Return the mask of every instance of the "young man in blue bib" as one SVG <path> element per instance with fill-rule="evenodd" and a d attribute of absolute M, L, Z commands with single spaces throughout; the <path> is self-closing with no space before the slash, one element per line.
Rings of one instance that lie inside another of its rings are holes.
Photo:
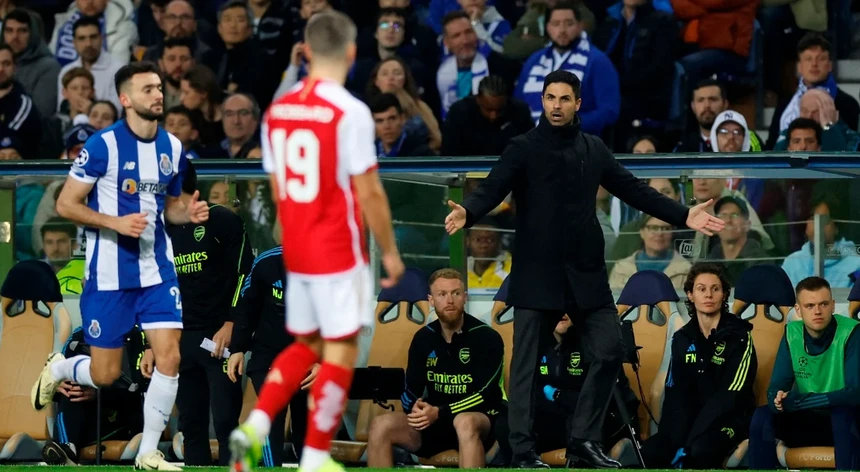
<path fill-rule="evenodd" d="M 835 448 L 836 470 L 860 470 L 860 435 L 858 431 L 860 412 L 860 336 L 857 327 L 860 323 L 845 316 L 834 315 L 834 303 L 829 282 L 822 277 L 808 277 L 797 284 L 796 291 L 797 302 L 794 308 L 802 319 L 788 323 L 778 350 L 768 391 L 768 404 L 757 409 L 752 421 L 749 446 L 749 469 L 779 468 L 775 440 L 782 440 L 787 447 L 831 446 Z"/>

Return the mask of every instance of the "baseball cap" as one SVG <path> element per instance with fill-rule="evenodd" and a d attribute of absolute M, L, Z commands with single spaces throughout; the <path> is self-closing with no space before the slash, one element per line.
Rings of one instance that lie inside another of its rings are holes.
<path fill-rule="evenodd" d="M 730 203 L 734 204 L 739 208 L 741 213 L 745 218 L 749 218 L 750 215 L 748 206 L 746 202 L 739 198 L 732 196 L 724 196 L 717 201 L 714 207 L 714 213 L 719 214 L 721 207 L 725 205 Z"/>
<path fill-rule="evenodd" d="M 64 144 L 67 151 L 78 145 L 83 144 L 97 131 L 94 127 L 88 124 L 80 124 L 74 126 L 67 131 L 64 137 Z"/>

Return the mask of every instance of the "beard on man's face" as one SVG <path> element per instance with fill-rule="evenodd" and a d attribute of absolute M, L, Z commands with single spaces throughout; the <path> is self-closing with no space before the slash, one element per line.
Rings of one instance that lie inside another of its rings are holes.
<path fill-rule="evenodd" d="M 141 106 L 134 106 L 133 109 L 139 116 L 145 120 L 150 121 L 161 121 L 164 116 L 163 109 L 163 105 L 159 105 L 162 107 L 162 111 L 158 112 L 153 111 L 151 107 L 149 108 L 145 108 Z"/>
<path fill-rule="evenodd" d="M 14 82 L 14 78 L 8 78 L 4 80 L 0 80 L 0 90 L 6 90 L 12 87 Z"/>

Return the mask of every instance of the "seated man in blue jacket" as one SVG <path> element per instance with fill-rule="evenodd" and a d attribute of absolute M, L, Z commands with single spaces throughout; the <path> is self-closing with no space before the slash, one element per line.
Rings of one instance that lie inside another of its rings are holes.
<path fill-rule="evenodd" d="M 576 329 L 568 316 L 564 315 L 557 325 L 553 332 L 554 341 L 546 343 L 548 347 L 540 361 L 539 374 L 540 390 L 544 393 L 537 401 L 538 413 L 535 417 L 534 429 L 537 439 L 536 452 L 540 453 L 565 448 L 569 441 L 569 434 L 580 391 L 588 372 L 589 362 L 580 355 L 580 343 L 575 334 Z M 609 400 L 610 407 L 604 420 L 602 444 L 609 449 L 622 438 L 628 436 L 624 425 L 632 418 L 634 428 L 638 428 L 638 422 L 634 419 L 639 406 L 639 400 L 631 389 L 628 379 L 622 372 L 619 376 L 618 385 L 622 393 L 628 418 L 624 418 L 618 408 L 613 398 Z M 503 463 L 507 463 L 511 458 L 512 454 L 509 442 L 509 430 L 507 421 L 497 421 L 496 426 L 496 437 L 499 442 Z"/>
<path fill-rule="evenodd" d="M 748 434 L 750 421 L 755 405 L 753 388 L 757 367 L 757 359 L 751 335 L 752 325 L 729 311 L 728 302 L 731 286 L 722 266 L 714 263 L 697 263 L 692 267 L 684 284 L 684 290 L 688 298 L 686 304 L 691 320 L 674 334 L 671 346 L 671 359 L 667 377 L 663 410 L 658 432 L 643 443 L 641 453 L 648 468 L 682 468 L 703 469 L 722 468 L 724 461 Z"/>
<path fill-rule="evenodd" d="M 857 321 L 844 316 L 834 315 L 835 306 L 829 283 L 824 278 L 810 277 L 799 282 L 796 288 L 797 303 L 795 309 L 803 319 L 788 323 L 777 354 L 768 390 L 768 404 L 757 409 L 751 425 L 749 448 L 749 469 L 772 469 L 779 468 L 776 452 L 776 439 L 783 440 L 788 447 L 834 446 L 836 470 L 860 470 L 860 435 L 858 429 L 860 414 L 860 337 Z"/>

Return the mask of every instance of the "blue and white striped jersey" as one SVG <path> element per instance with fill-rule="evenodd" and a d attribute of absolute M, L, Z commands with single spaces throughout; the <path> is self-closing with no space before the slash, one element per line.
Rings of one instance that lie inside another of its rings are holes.
<path fill-rule="evenodd" d="M 99 291 L 121 290 L 153 286 L 176 278 L 171 241 L 165 229 L 164 215 L 166 196 L 180 196 L 181 182 L 187 163 L 180 140 L 160 127 L 154 139 L 144 140 L 135 135 L 123 119 L 90 137 L 70 170 L 70 176 L 82 182 L 94 185 L 88 196 L 87 205 L 93 210 L 106 215 L 119 217 L 135 213 L 145 213 L 149 223 L 140 238 L 128 237 L 108 229 L 86 227 L 86 266 L 85 277 L 88 283 L 95 283 Z"/>

